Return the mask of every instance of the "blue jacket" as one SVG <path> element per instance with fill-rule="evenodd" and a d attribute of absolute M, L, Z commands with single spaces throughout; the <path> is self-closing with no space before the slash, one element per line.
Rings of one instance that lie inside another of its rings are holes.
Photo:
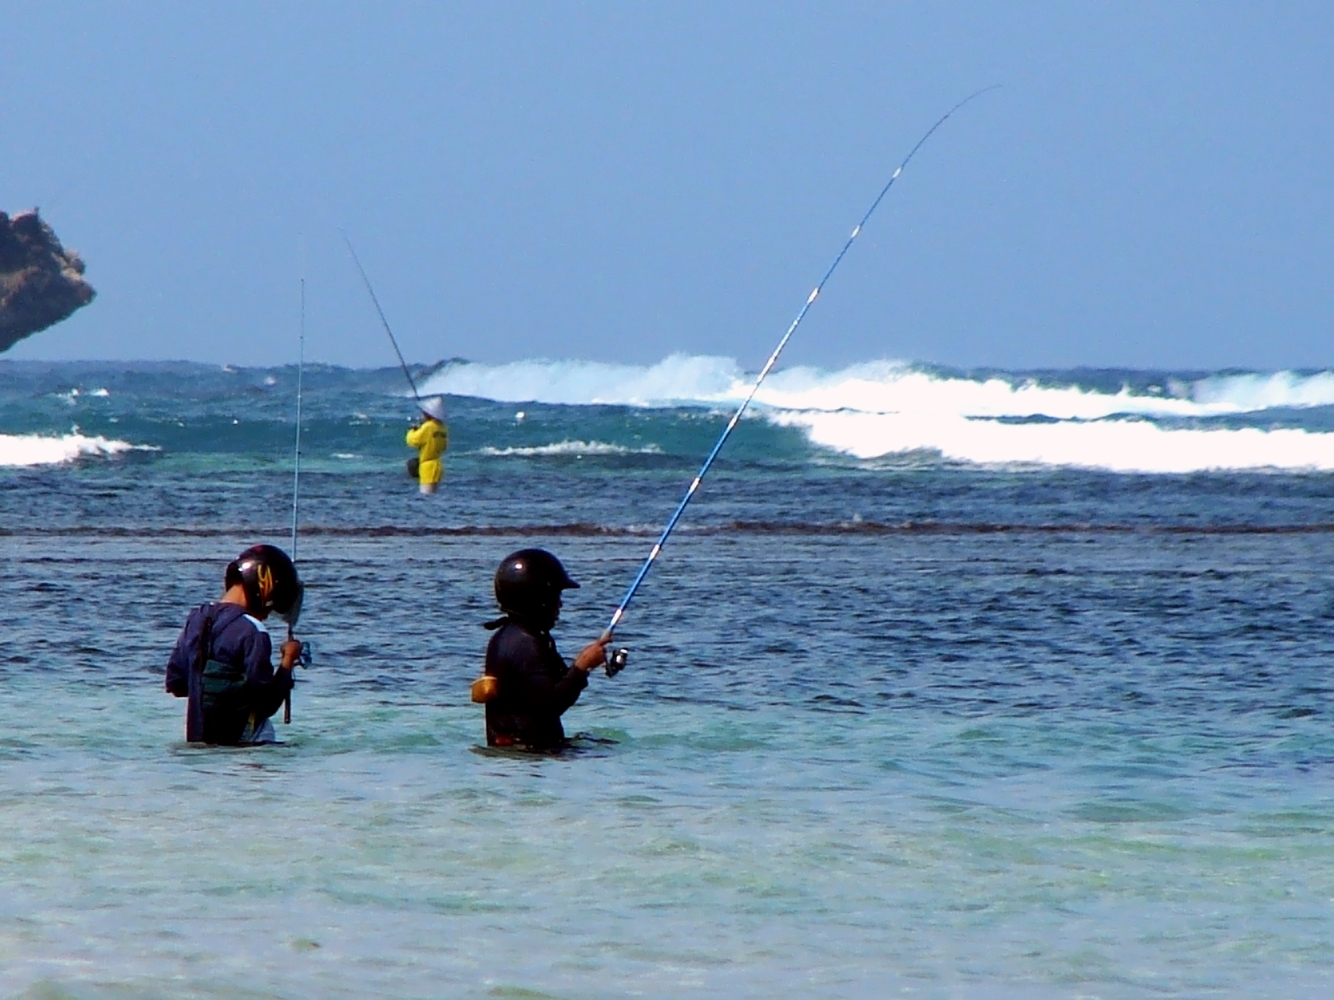
<path fill-rule="evenodd" d="M 219 602 L 192 609 L 168 662 L 165 687 L 170 694 L 188 698 L 186 729 L 186 741 L 233 745 L 239 742 L 247 724 L 255 729 L 279 709 L 294 684 L 291 670 L 275 670 L 271 664 L 272 642 L 264 626 L 238 605 Z M 207 623 L 209 635 L 207 646 L 201 653 L 200 644 Z"/>

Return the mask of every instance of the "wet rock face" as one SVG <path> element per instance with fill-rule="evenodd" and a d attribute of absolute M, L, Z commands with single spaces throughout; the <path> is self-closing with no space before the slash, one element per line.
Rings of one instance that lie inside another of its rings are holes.
<path fill-rule="evenodd" d="M 64 248 L 49 225 L 42 221 L 35 210 L 11 217 L 0 211 L 0 352 L 6 351 L 17 342 L 64 319 L 93 300 L 96 291 L 83 279 L 85 265 L 77 253 Z"/>

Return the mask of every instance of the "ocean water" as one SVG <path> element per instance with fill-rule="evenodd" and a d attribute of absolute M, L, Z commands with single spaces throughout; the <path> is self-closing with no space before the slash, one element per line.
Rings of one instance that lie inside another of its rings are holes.
<path fill-rule="evenodd" d="M 488 751 L 467 684 L 479 673 L 494 565 L 515 547 L 545 544 L 582 580 L 555 632 L 567 655 L 598 633 L 744 387 L 745 373 L 727 359 L 676 357 L 646 368 L 537 360 L 504 366 L 452 364 L 421 375 L 431 391 L 447 392 L 452 445 L 442 494 L 421 499 L 402 470 L 408 407 L 397 372 L 307 366 L 298 560 L 309 587 L 300 632 L 316 649 L 276 748 L 207 751 L 183 744 L 183 705 L 162 692 L 165 659 L 189 607 L 217 595 L 224 563 L 255 540 L 288 544 L 295 370 L 0 361 L 0 598 L 0 998 L 217 997 L 1324 997 L 1334 993 L 1334 580 L 1334 372 L 964 372 L 889 363 L 775 373 L 632 606 L 617 639 L 632 650 L 629 668 L 613 680 L 598 674 L 566 720 L 575 747 L 556 758 Z"/>

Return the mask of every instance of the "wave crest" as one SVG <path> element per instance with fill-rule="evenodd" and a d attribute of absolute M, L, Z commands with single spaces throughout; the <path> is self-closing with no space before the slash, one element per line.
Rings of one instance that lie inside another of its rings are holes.
<path fill-rule="evenodd" d="M 773 372 L 755 398 L 762 405 L 782 409 L 944 413 L 978 417 L 1044 416 L 1059 419 L 1091 420 L 1118 415 L 1205 417 L 1281 408 L 1300 408 L 1334 405 L 1334 372 L 1227 373 L 1185 380 L 1164 374 L 1157 392 L 1139 392 L 1126 385 L 1114 393 L 1079 385 L 1075 371 L 1065 380 L 1021 374 L 992 374 L 982 377 L 938 372 L 904 362 L 885 360 L 860 363 L 830 372 L 803 365 Z M 533 402 L 564 405 L 619 405 L 652 406 L 738 402 L 748 393 L 753 379 L 728 357 L 673 355 L 647 366 L 576 360 L 527 360 L 498 365 L 454 363 L 434 374 L 422 387 L 423 393 L 445 393 L 509 402 Z"/>
<path fill-rule="evenodd" d="M 936 371 L 916 365 L 882 359 L 829 372 L 800 366 L 774 372 L 755 397 L 759 413 L 776 425 L 800 428 L 814 445 L 864 459 L 911 452 L 935 453 L 948 460 L 985 464 L 1055 465 L 1146 472 L 1187 472 L 1216 469 L 1334 470 L 1334 434 L 1312 430 L 1251 427 L 1180 427 L 1180 421 L 1334 405 L 1334 372 L 1220 373 L 1203 377 L 1144 376 L 1110 390 L 1100 373 L 992 373 L 980 376 Z M 750 391 L 751 379 L 731 358 L 673 355 L 653 365 L 637 366 L 585 361 L 525 361 L 502 365 L 454 364 L 429 381 L 427 391 L 480 396 L 496 400 L 574 405 L 613 404 L 637 406 L 734 405 Z M 507 449 L 501 454 L 543 453 Z"/>
<path fill-rule="evenodd" d="M 804 429 L 811 442 L 864 460 L 911 452 L 932 452 L 947 460 L 985 465 L 1030 465 L 1090 468 L 1121 472 L 1180 473 L 1217 470 L 1274 469 L 1297 471 L 1334 471 L 1334 434 L 1292 429 L 1171 429 L 1143 420 L 1013 424 L 953 417 L 923 423 L 916 414 L 787 412 L 770 414 L 772 422 Z"/>
<path fill-rule="evenodd" d="M 85 457 L 109 458 L 136 450 L 158 450 L 147 446 L 137 446 L 125 441 L 107 439 L 101 436 L 87 437 L 77 432 L 57 437 L 40 435 L 0 435 L 0 467 L 28 467 L 69 463 Z"/>

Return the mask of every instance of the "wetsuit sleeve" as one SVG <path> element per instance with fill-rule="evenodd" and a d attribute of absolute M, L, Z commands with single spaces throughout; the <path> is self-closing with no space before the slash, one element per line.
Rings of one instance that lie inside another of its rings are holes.
<path fill-rule="evenodd" d="M 167 692 L 177 697 L 186 697 L 189 692 L 189 673 L 192 660 L 191 649 L 197 643 L 199 635 L 199 616 L 192 611 L 178 638 L 167 664 L 165 687 Z"/>
<path fill-rule="evenodd" d="M 246 641 L 244 659 L 246 671 L 246 700 L 251 710 L 261 718 L 266 719 L 275 713 L 293 687 L 293 679 L 291 670 L 276 669 L 271 665 L 272 645 L 271 638 L 266 632 L 256 629 Z"/>
<path fill-rule="evenodd" d="M 509 665 L 512 676 L 517 680 L 518 699 L 528 714 L 559 716 L 574 704 L 588 683 L 587 673 L 569 666 L 560 677 L 554 677 L 536 641 L 525 635 L 526 641 L 515 650 Z M 553 649 L 551 656 L 556 656 Z"/>

